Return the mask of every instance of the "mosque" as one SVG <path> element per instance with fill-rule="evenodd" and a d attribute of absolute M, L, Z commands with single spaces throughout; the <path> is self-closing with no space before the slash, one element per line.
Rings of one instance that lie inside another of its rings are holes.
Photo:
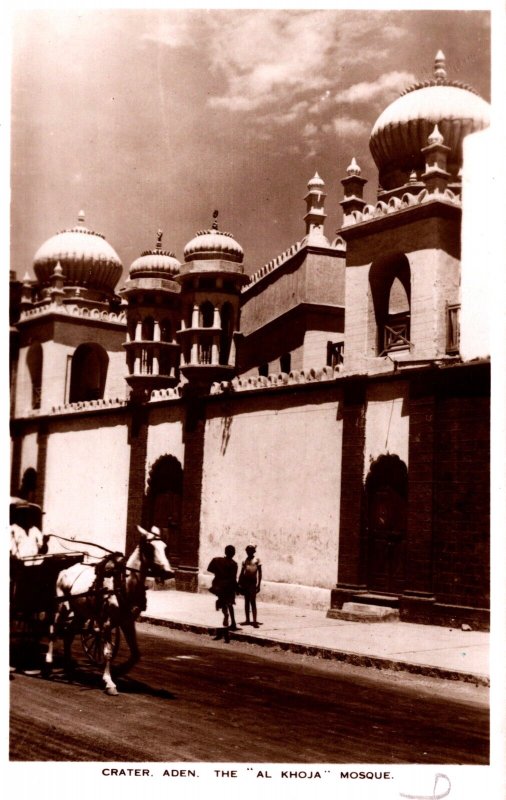
<path fill-rule="evenodd" d="M 129 553 L 137 539 L 136 525 L 160 527 L 176 572 L 176 590 L 196 592 L 210 585 L 205 566 L 231 542 L 239 553 L 253 540 L 264 565 L 263 600 L 318 608 L 335 618 L 373 606 L 394 609 L 401 621 L 487 628 L 489 621 L 490 348 L 480 286 L 487 221 L 486 203 L 475 201 L 481 185 L 486 186 L 489 105 L 468 86 L 448 78 L 443 53 L 437 53 L 433 79 L 409 87 L 381 113 L 371 130 L 370 149 L 379 173 L 376 202 L 364 201 L 365 178 L 354 157 L 342 179 L 342 224 L 333 239 L 325 234 L 325 183 L 317 173 L 308 181 L 304 236 L 251 275 L 245 274 L 243 249 L 231 234 L 220 230 L 216 211 L 209 229 L 200 231 L 185 245 L 182 262 L 162 244 L 162 235 L 131 264 L 125 285 L 118 289 L 123 266 L 113 247 L 79 215 L 76 225 L 49 238 L 34 255 L 34 279 L 11 276 L 11 491 L 43 505 L 45 531 Z"/>

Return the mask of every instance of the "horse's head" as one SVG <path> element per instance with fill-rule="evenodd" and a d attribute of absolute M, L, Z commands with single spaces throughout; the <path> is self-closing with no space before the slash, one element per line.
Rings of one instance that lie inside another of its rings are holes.
<path fill-rule="evenodd" d="M 167 545 L 159 535 L 152 530 L 149 532 L 142 530 L 139 546 L 140 554 L 148 574 L 156 578 L 167 579 L 174 577 L 175 574 L 170 565 L 167 553 Z"/>

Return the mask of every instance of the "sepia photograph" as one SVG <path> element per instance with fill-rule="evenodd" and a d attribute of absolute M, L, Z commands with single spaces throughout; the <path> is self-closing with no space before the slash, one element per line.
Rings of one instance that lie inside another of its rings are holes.
<path fill-rule="evenodd" d="M 8 766 L 24 799 L 34 775 L 83 778 L 73 797 L 89 797 L 88 779 L 100 794 L 167 789 L 177 798 L 281 790 L 291 797 L 474 798 L 485 780 L 490 798 L 503 798 L 503 748 L 492 732 L 502 717 L 503 686 L 491 708 L 490 693 L 504 678 L 491 656 L 494 619 L 491 566 L 505 551 L 494 549 L 493 494 L 494 420 L 495 352 L 502 358 L 504 279 L 498 240 L 497 142 L 494 133 L 493 10 L 401 8 L 20 8 L 11 14 L 10 44 L 8 261 L 9 265 L 10 531 L 8 627 Z"/>

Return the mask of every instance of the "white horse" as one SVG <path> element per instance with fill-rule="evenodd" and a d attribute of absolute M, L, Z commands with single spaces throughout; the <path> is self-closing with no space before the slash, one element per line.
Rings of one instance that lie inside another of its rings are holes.
<path fill-rule="evenodd" d="M 107 556 L 96 565 L 77 564 L 59 573 L 56 585 L 58 608 L 50 626 L 50 633 L 45 669 L 46 675 L 51 672 L 54 644 L 57 628 L 63 626 L 64 656 L 66 667 L 70 668 L 72 642 L 76 633 L 83 630 L 90 620 L 98 620 L 103 647 L 104 671 L 102 676 L 107 694 L 114 695 L 118 693 L 110 671 L 113 652 L 111 630 L 118 625 L 121 629 L 131 653 L 124 670 L 133 666 L 140 658 L 136 635 L 135 620 L 146 607 L 145 580 L 147 576 L 163 579 L 174 577 L 166 552 L 166 544 L 159 536 L 160 530 L 154 526 L 149 533 L 139 526 L 140 541 L 126 562 L 125 557 L 117 553 Z"/>

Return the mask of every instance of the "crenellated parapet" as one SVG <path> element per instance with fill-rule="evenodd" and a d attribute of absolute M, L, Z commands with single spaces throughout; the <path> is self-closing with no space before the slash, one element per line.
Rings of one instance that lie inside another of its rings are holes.
<path fill-rule="evenodd" d="M 435 201 L 443 202 L 461 208 L 462 205 L 460 195 L 447 188 L 442 192 L 437 190 L 431 191 L 425 188 L 420 193 L 416 193 L 405 192 L 401 198 L 393 196 L 386 202 L 381 200 L 374 204 L 366 204 L 362 211 L 355 210 L 347 217 L 343 227 L 350 226 L 401 212 L 410 207 L 423 205 Z"/>
<path fill-rule="evenodd" d="M 116 324 L 123 326 L 126 324 L 126 313 L 123 311 L 115 312 L 104 309 L 82 307 L 74 304 L 62 304 L 55 302 L 48 303 L 21 310 L 20 321 L 37 318 L 53 313 L 73 317 Z"/>
<path fill-rule="evenodd" d="M 302 249 L 302 242 L 296 242 L 281 254 L 271 260 L 250 276 L 249 283 L 243 287 L 242 292 L 243 293 L 247 292 L 252 286 L 286 262 Z"/>
<path fill-rule="evenodd" d="M 51 407 L 51 414 L 64 414 L 82 412 L 94 412 L 105 408 L 109 409 L 115 407 L 117 408 L 126 406 L 126 400 L 115 398 L 108 398 L 104 399 L 81 401 L 73 403 L 67 403 Z"/>
<path fill-rule="evenodd" d="M 210 393 L 214 395 L 258 390 L 261 389 L 274 389 L 286 386 L 331 381 L 335 380 L 339 373 L 339 369 L 325 366 L 321 369 L 298 370 L 294 370 L 289 373 L 274 373 L 267 376 L 255 376 L 235 378 L 233 381 L 223 381 L 218 383 L 214 383 L 211 387 Z"/>
<path fill-rule="evenodd" d="M 151 391 L 149 402 L 155 402 L 163 400 L 179 400 L 182 396 L 182 383 L 177 386 L 158 389 Z"/>

